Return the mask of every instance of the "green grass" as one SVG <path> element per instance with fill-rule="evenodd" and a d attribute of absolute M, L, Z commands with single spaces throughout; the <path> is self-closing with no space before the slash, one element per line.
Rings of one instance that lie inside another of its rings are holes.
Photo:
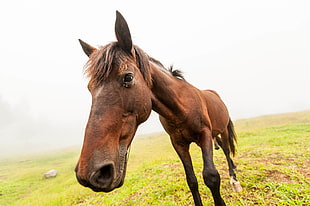
<path fill-rule="evenodd" d="M 55 154 L 44 154 L 37 156 L 16 157 L 12 159 L 0 159 L 0 205 L 40 206 L 45 205 L 77 205 L 81 206 L 92 205 L 142 205 L 161 205 L 165 206 L 182 205 L 193 205 L 193 201 L 185 180 L 183 166 L 174 151 L 166 134 L 157 134 L 135 139 L 132 146 L 128 166 L 128 170 L 124 186 L 110 193 L 95 193 L 90 190 L 79 185 L 75 179 L 74 168 L 79 155 L 79 149 L 72 149 L 65 151 L 59 151 Z M 238 153 L 234 159 L 238 169 L 238 178 L 244 190 L 240 193 L 234 193 L 230 187 L 226 161 L 222 151 L 215 151 L 215 163 L 221 175 L 221 192 L 228 206 L 229 205 L 298 205 L 303 206 L 310 205 L 310 111 L 305 112 L 268 116 L 252 119 L 235 121 L 238 135 Z M 194 144 L 190 147 L 204 205 L 214 205 L 209 189 L 203 184 L 202 174 L 202 165 L 200 149 Z M 57 169 L 60 173 L 55 179 L 43 179 L 43 173 L 51 169 Z"/>

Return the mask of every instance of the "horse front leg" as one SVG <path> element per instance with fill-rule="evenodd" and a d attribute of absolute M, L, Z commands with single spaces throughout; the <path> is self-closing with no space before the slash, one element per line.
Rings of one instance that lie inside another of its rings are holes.
<path fill-rule="evenodd" d="M 189 143 L 178 142 L 174 139 L 176 138 L 171 137 L 172 144 L 183 164 L 185 171 L 187 182 L 188 185 L 192 194 L 194 200 L 195 206 L 202 206 L 202 203 L 198 188 L 198 184 L 197 179 L 195 175 L 192 163 L 191 157 L 189 151 Z"/>
<path fill-rule="evenodd" d="M 200 140 L 200 145 L 202 152 L 204 166 L 203 171 L 203 178 L 205 183 L 209 189 L 210 189 L 216 206 L 222 206 L 226 205 L 220 194 L 220 176 L 216 168 L 215 167 L 213 160 L 213 141 L 212 137 L 211 132 L 210 130 L 206 130 Z"/>

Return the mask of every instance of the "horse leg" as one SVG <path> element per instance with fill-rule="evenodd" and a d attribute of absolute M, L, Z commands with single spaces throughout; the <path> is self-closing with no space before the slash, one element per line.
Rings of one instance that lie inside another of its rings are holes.
<path fill-rule="evenodd" d="M 236 167 L 233 161 L 230 156 L 230 150 L 228 146 L 228 142 L 224 140 L 225 144 L 223 142 L 218 136 L 217 138 L 217 142 L 218 144 L 222 149 L 224 153 L 227 160 L 227 161 L 229 168 L 229 172 L 230 176 L 236 176 L 234 172 L 234 169 L 236 169 Z M 225 134 L 222 134 L 223 139 L 226 139 Z"/>
<path fill-rule="evenodd" d="M 212 138 L 211 131 L 207 130 L 204 135 L 204 136 L 201 137 L 200 146 L 202 150 L 203 161 L 204 165 L 203 172 L 203 178 L 205 183 L 209 189 L 210 189 L 216 206 L 222 206 L 226 205 L 220 194 L 220 176 L 216 168 L 215 167 L 213 160 L 213 142 Z"/>
<path fill-rule="evenodd" d="M 217 136 L 215 136 L 213 140 L 214 142 L 214 147 L 217 151 L 218 150 L 220 149 L 218 141 L 219 137 Z"/>
<path fill-rule="evenodd" d="M 241 192 L 242 190 L 241 184 L 240 183 L 237 179 L 234 169 L 236 169 L 236 167 L 233 161 L 230 156 L 230 150 L 228 144 L 228 135 L 226 131 L 225 132 L 221 134 L 222 139 L 217 139 L 217 141 L 220 146 L 223 150 L 224 153 L 228 164 L 230 180 L 230 183 L 232 187 L 233 191 L 237 192 Z"/>
<path fill-rule="evenodd" d="M 171 137 L 171 139 L 173 146 L 182 162 L 185 170 L 187 182 L 188 185 L 192 194 L 194 200 L 195 206 L 202 206 L 202 203 L 200 195 L 198 189 L 198 184 L 197 179 L 195 175 L 192 163 L 191 157 L 189 151 L 189 143 L 179 142 L 177 142 L 175 138 Z"/>

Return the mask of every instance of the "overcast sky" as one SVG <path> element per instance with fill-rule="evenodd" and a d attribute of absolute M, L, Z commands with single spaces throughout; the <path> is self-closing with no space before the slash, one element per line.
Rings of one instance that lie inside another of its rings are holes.
<path fill-rule="evenodd" d="M 78 42 L 78 37 L 94 46 L 104 45 L 115 40 L 114 28 L 115 10 L 119 10 L 128 22 L 134 43 L 167 66 L 173 64 L 175 68 L 183 70 L 187 81 L 201 89 L 214 89 L 220 94 L 229 109 L 232 119 L 245 118 L 262 115 L 310 109 L 310 1 L 285 1 L 281 0 L 241 1 L 132 1 L 76 1 L 56 0 L 52 1 L 30 0 L 0 1 L 0 106 L 22 114 L 23 119 L 29 118 L 29 126 L 33 120 L 38 127 L 38 122 L 43 122 L 56 128 L 60 125 L 65 128 L 76 128 L 74 133 L 57 132 L 58 138 L 67 139 L 75 143 L 82 143 L 83 131 L 87 120 L 91 102 L 91 97 L 86 88 L 87 80 L 83 75 L 83 67 L 87 59 Z M 153 114 L 150 120 L 145 123 L 138 132 L 147 133 L 161 130 L 157 116 Z"/>

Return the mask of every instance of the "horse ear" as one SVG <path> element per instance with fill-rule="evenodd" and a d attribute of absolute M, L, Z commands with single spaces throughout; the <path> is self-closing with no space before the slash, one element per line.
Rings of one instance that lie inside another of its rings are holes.
<path fill-rule="evenodd" d="M 93 52 L 97 50 L 97 49 L 91 46 L 85 42 L 80 39 L 79 38 L 79 42 L 82 47 L 83 50 L 85 54 L 89 57 Z"/>
<path fill-rule="evenodd" d="M 116 37 L 118 41 L 118 42 L 122 49 L 131 54 L 132 52 L 132 41 L 130 31 L 128 25 L 126 21 L 119 11 L 116 11 L 115 31 Z"/>

